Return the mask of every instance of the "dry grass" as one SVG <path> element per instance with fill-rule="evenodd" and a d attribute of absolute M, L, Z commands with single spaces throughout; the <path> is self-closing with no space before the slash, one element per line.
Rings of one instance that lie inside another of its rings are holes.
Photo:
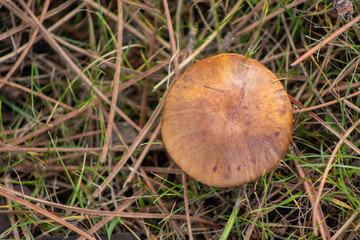
<path fill-rule="evenodd" d="M 218 239 L 230 218 L 239 191 L 243 197 L 233 228 L 227 229 L 231 239 L 359 239 L 360 175 L 359 104 L 359 52 L 360 34 L 358 5 L 354 5 L 354 13 L 348 17 L 337 14 L 350 9 L 334 5 L 334 1 L 154 1 L 117 1 L 89 0 L 47 1 L 0 0 L 0 166 L 1 178 L 0 193 L 3 197 L 3 210 L 0 216 L 0 235 L 18 239 L 50 238 L 77 234 L 90 240 L 98 234 L 105 240 L 107 235 L 115 239 Z M 274 172 L 243 188 L 211 188 L 186 177 L 165 153 L 160 135 L 161 109 L 170 84 L 188 67 L 198 60 L 222 52 L 233 52 L 247 55 L 261 62 L 280 77 L 292 100 L 294 112 L 294 127 L 291 147 L 286 157 Z"/>

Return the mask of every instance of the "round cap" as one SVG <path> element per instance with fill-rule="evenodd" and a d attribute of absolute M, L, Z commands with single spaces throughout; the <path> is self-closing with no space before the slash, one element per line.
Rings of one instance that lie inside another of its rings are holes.
<path fill-rule="evenodd" d="M 290 144 L 292 129 L 292 112 L 290 100 L 281 83 L 271 71 L 257 61 L 239 54 L 220 54 L 200 61 L 183 73 L 173 86 L 165 101 L 162 120 L 162 137 L 167 151 L 181 169 L 196 180 L 211 186 L 224 187 L 237 186 L 255 180 L 275 168 L 286 153 Z"/>

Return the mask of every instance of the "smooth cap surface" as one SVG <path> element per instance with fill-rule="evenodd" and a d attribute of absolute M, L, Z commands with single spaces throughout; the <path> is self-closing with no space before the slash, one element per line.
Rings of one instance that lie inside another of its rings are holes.
<path fill-rule="evenodd" d="M 281 83 L 271 71 L 255 60 L 238 54 L 220 54 L 200 61 L 183 73 L 173 86 L 165 101 L 162 120 L 162 137 L 167 151 L 179 167 L 190 176 L 203 183 L 211 186 L 224 187 L 237 186 L 255 180 L 275 168 L 287 152 L 290 142 L 292 130 L 292 113 L 291 104 L 287 94 Z"/>

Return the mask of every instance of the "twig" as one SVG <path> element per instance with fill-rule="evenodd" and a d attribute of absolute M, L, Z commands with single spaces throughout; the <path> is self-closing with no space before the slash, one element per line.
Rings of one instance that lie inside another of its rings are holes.
<path fill-rule="evenodd" d="M 24 142 L 29 139 L 49 130 L 50 129 L 64 122 L 65 121 L 70 119 L 84 112 L 93 106 L 92 104 L 87 104 L 87 105 L 80 109 L 75 109 L 71 112 L 61 117 L 46 125 L 42 126 L 38 129 L 22 137 L 13 140 L 14 145 L 20 144 Z M 155 67 L 132 79 L 126 82 L 119 87 L 119 93 L 124 90 L 128 88 L 137 82 L 150 75 L 156 72 L 167 65 L 169 61 L 164 61 L 164 62 Z M 97 98 L 93 101 L 94 106 L 95 105 L 99 104 L 102 100 L 103 99 Z M 109 97 L 113 94 L 110 92 L 105 95 Z"/>
<path fill-rule="evenodd" d="M 154 180 L 151 178 L 149 178 L 145 171 L 146 167 L 141 167 L 140 169 L 140 173 L 145 183 L 151 192 L 151 194 L 155 194 L 158 192 L 152 183 Z M 172 225 L 174 228 L 174 229 L 179 236 L 180 239 L 185 239 L 185 235 L 183 231 L 179 226 L 179 225 L 176 220 L 172 219 L 169 220 L 169 221 Z M 166 206 L 166 204 L 162 198 L 158 198 L 156 202 L 157 203 L 159 204 L 160 210 L 164 213 L 168 215 L 170 215 L 170 212 Z M 182 172 L 179 168 L 179 174 L 182 174 Z"/>
<path fill-rule="evenodd" d="M 333 128 L 328 124 L 318 117 L 317 115 L 310 111 L 308 111 L 306 112 L 321 124 L 332 133 L 340 139 L 343 137 Z M 344 138 L 344 142 L 357 153 L 360 155 L 360 149 L 351 142 L 349 140 L 345 139 Z M 293 102 L 298 106 L 302 108 L 303 108 L 303 105 L 291 96 L 289 94 L 289 97 L 291 100 Z"/>
<path fill-rule="evenodd" d="M 343 225 L 332 237 L 331 240 L 335 240 L 339 238 L 341 234 L 349 228 L 352 223 L 353 225 L 353 223 L 355 219 L 359 214 L 359 212 L 357 209 L 351 216 Z"/>
<path fill-rule="evenodd" d="M 130 147 L 128 151 L 127 151 L 119 162 L 113 167 L 112 171 L 109 175 L 101 185 L 92 195 L 92 197 L 98 197 L 102 191 L 108 187 L 108 183 L 114 178 L 125 164 L 130 157 L 137 148 L 138 146 L 142 141 L 152 126 L 154 122 L 158 117 L 159 116 L 164 103 L 165 102 L 161 101 L 160 102 L 145 126 L 136 138 L 133 143 Z"/>
<path fill-rule="evenodd" d="M 352 131 L 356 129 L 359 124 L 360 126 L 360 119 L 359 119 L 350 127 L 340 139 L 337 144 L 330 157 L 327 164 L 322 176 L 322 177 L 318 190 L 314 206 L 313 214 L 315 214 L 317 212 L 324 187 L 326 180 L 332 165 L 335 158 L 335 156 L 340 149 L 343 144 L 345 139 L 349 136 Z"/>
<path fill-rule="evenodd" d="M 167 0 L 163 0 L 163 3 L 166 17 L 168 29 L 169 29 L 170 42 L 171 46 L 172 58 L 174 58 L 175 74 L 176 80 L 179 76 L 179 65 L 178 61 L 177 48 L 175 40 L 175 36 L 172 24 L 172 22 L 170 14 L 168 5 Z"/>
<path fill-rule="evenodd" d="M 39 207 L 33 204 L 28 202 L 25 200 L 3 190 L 5 189 L 0 185 L 0 195 L 4 196 L 4 197 L 23 205 L 51 219 L 60 224 L 61 224 L 77 233 L 87 239 L 93 240 L 94 238 L 87 233 L 83 231 L 64 220 L 51 213 L 46 210 Z"/>
<path fill-rule="evenodd" d="M 184 196 L 184 200 L 186 216 L 188 230 L 189 240 L 193 240 L 192 230 L 190 217 L 189 202 L 187 188 L 187 184 L 186 175 L 183 171 L 182 176 L 183 188 Z"/>
<path fill-rule="evenodd" d="M 55 51 L 59 53 L 59 54 L 75 73 L 77 73 L 80 77 L 86 84 L 89 88 L 91 87 L 94 92 L 103 100 L 108 104 L 111 105 L 111 101 L 95 86 L 94 86 L 92 82 L 79 68 L 72 60 L 55 40 L 51 33 L 42 25 L 36 17 L 23 0 L 20 0 L 20 3 L 29 14 L 31 18 L 26 18 L 24 13 L 24 16 L 20 15 L 19 17 L 31 21 L 33 25 L 38 26 L 44 38 Z M 133 127 L 138 130 L 140 130 L 136 123 L 135 123 L 123 112 L 116 106 L 116 112 L 123 118 Z M 9 2 L 12 7 L 16 8 L 16 4 Z"/>
<path fill-rule="evenodd" d="M 25 195 L 16 191 L 6 188 L 0 184 L 0 194 L 6 197 L 10 196 L 9 198 L 13 201 L 12 196 L 17 199 L 20 199 L 19 203 L 29 207 L 28 203 L 32 205 L 30 206 L 35 206 L 36 208 L 31 207 L 31 209 L 36 210 L 42 210 L 41 208 L 22 199 L 15 196 L 18 195 L 30 200 L 38 202 L 49 206 L 53 206 L 61 209 L 85 214 L 103 216 L 117 216 L 127 218 L 150 218 L 165 219 L 163 218 L 175 219 L 186 220 L 186 216 L 175 214 L 164 214 L 150 213 L 146 213 L 138 212 L 140 213 L 124 212 L 104 211 L 100 210 L 86 209 L 56 203 L 40 199 Z M 198 217 L 190 217 L 192 221 L 195 221 L 207 224 L 213 226 L 218 227 L 218 225 L 212 222 L 202 218 Z M 56 216 L 55 217 L 61 221 L 65 221 Z M 45 212 L 54 215 L 47 211 Z M 5 192 L 6 196 L 2 194 Z M 62 224 L 66 227 L 68 225 Z M 76 228 L 75 227 L 71 225 L 72 228 Z M 89 239 L 94 239 L 90 237 Z M 67 222 L 64 223 L 68 224 Z"/>
<path fill-rule="evenodd" d="M 13 65 L 11 68 L 2 80 L 4 81 L 0 82 L 0 88 L 2 87 L 5 81 L 8 81 L 13 74 L 20 65 L 24 60 L 30 49 L 32 47 L 39 32 L 39 28 L 37 27 L 31 36 L 25 48 L 18 59 Z M 39 21 L 42 25 L 42 21 L 43 22 L 49 6 L 49 0 L 47 0 L 44 5 Z"/>
<path fill-rule="evenodd" d="M 93 234 L 107 223 L 111 221 L 114 217 L 115 216 L 106 216 L 98 222 L 90 229 L 89 228 L 88 233 Z M 131 206 L 136 200 L 138 198 L 131 198 L 122 203 L 119 207 L 114 210 L 114 212 L 122 212 L 127 208 Z M 134 196 L 139 196 L 141 191 L 140 189 L 139 191 L 134 194 Z M 84 240 L 83 236 L 77 239 L 80 240 Z"/>
<path fill-rule="evenodd" d="M 149 152 L 151 147 L 154 145 L 150 144 L 154 141 L 160 132 L 161 127 L 161 123 L 158 123 L 158 125 L 155 129 L 152 135 L 149 140 L 149 144 L 147 144 L 141 154 L 138 158 L 136 162 L 132 168 L 132 170 L 128 177 L 123 185 L 123 188 L 125 188 L 128 183 L 132 180 L 142 163 L 145 158 Z"/>
<path fill-rule="evenodd" d="M 155 8 L 150 7 L 144 4 L 134 2 L 127 0 L 120 0 L 123 2 L 127 4 L 132 5 L 141 9 L 148 11 L 148 12 L 160 14 L 161 12 L 161 11 Z"/>
<path fill-rule="evenodd" d="M 307 193 L 310 203 L 314 208 L 315 200 L 315 196 L 316 194 L 312 183 L 310 179 L 308 179 L 304 171 L 300 166 L 299 162 L 295 159 L 292 161 L 294 161 L 296 168 L 300 178 L 306 179 L 308 180 L 303 181 L 303 184 Z M 321 208 L 319 208 L 317 212 L 314 212 L 314 216 L 316 220 L 319 225 L 320 231 L 321 234 L 324 239 L 328 239 L 331 237 L 328 228 L 324 219 L 324 216 Z M 292 150 L 292 155 L 298 155 L 300 154 L 295 154 L 294 150 Z"/>
<path fill-rule="evenodd" d="M 179 65 L 179 69 L 181 70 L 182 69 L 188 64 L 209 45 L 212 41 L 217 35 L 220 30 L 225 26 L 229 19 L 237 11 L 241 4 L 241 1 L 238 1 L 220 24 L 220 26 L 217 30 L 213 31 L 202 45 L 198 48 L 188 57 Z M 168 76 L 163 79 L 155 86 L 154 85 L 153 91 L 157 90 L 161 85 L 170 79 L 170 77 L 174 75 L 174 72 L 171 72 Z"/>
<path fill-rule="evenodd" d="M 316 109 L 320 108 L 334 104 L 339 103 L 342 101 L 358 95 L 360 95 L 360 91 L 353 93 L 346 96 L 347 97 L 342 97 L 336 100 L 333 100 L 319 105 L 306 108 L 296 109 L 298 110 L 293 110 L 293 113 L 298 113 L 311 111 Z"/>
<path fill-rule="evenodd" d="M 121 72 L 122 54 L 123 29 L 123 13 L 122 2 L 123 1 L 119 0 L 117 1 L 118 7 L 118 32 L 117 39 L 118 37 L 117 51 L 116 68 L 113 83 L 113 95 L 111 103 L 111 106 L 108 119 L 108 123 L 104 141 L 103 149 L 101 155 L 100 160 L 101 164 L 105 162 L 109 147 L 114 122 L 115 112 L 118 96 L 118 92 Z"/>
<path fill-rule="evenodd" d="M 304 60 L 317 51 L 323 46 L 324 46 L 340 35 L 347 30 L 352 26 L 357 23 L 360 19 L 360 14 L 357 16 L 352 20 L 334 32 L 328 37 L 315 46 L 305 53 L 289 66 L 293 66 L 292 67 L 297 65 Z"/>
<path fill-rule="evenodd" d="M 252 24 L 235 34 L 234 37 L 239 36 L 248 32 L 252 30 L 261 24 L 262 24 L 273 18 L 278 16 L 282 13 L 283 13 L 288 9 L 290 9 L 296 6 L 306 2 L 308 0 L 297 0 L 299 1 L 294 1 L 284 7 L 286 8 L 281 8 L 272 13 L 265 17 L 262 21 L 260 20 Z"/>

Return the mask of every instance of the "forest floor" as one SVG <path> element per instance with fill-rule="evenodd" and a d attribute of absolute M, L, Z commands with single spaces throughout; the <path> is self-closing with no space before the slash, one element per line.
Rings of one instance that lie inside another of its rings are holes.
<path fill-rule="evenodd" d="M 195 239 L 274 239 L 359 239 L 360 179 L 360 89 L 358 66 L 360 62 L 360 17 L 358 1 L 303 0 L 285 1 L 272 0 L 262 1 L 140 1 L 70 0 L 64 1 L 0 0 L 0 194 L 3 206 L 0 210 L 0 237 L 16 239 L 61 239 L 67 236 L 86 239 Z M 207 186 L 184 174 L 165 151 L 161 136 L 161 112 L 169 87 L 181 73 L 200 60 L 224 52 L 243 54 L 257 60 L 276 74 L 290 97 L 293 110 L 293 129 L 290 147 L 285 157 L 274 171 L 242 187 L 223 188 Z"/>

